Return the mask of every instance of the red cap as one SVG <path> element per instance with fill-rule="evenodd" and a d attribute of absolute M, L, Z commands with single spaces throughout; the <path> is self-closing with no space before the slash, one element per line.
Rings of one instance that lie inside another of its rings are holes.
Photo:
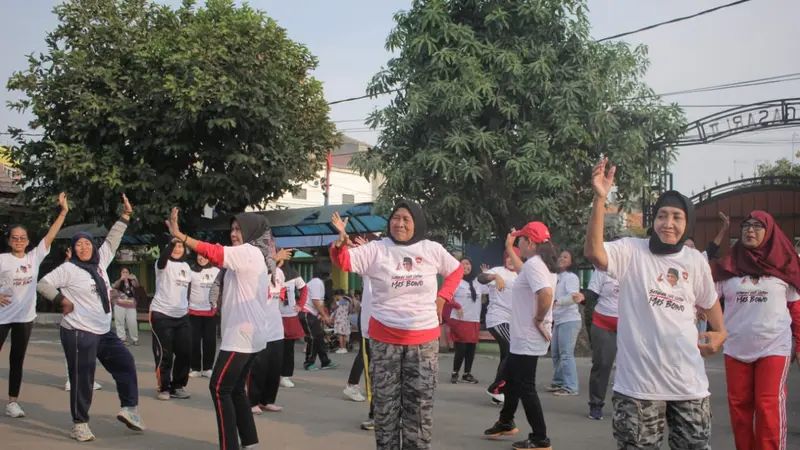
<path fill-rule="evenodd" d="M 541 222 L 529 222 L 522 229 L 510 234 L 515 237 L 524 236 L 535 243 L 540 244 L 548 241 L 552 238 L 546 225 Z"/>

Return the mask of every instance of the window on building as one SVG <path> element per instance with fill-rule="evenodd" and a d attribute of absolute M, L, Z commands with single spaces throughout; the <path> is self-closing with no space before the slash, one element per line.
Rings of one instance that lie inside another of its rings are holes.
<path fill-rule="evenodd" d="M 305 189 L 299 189 L 299 190 L 291 195 L 295 199 L 307 199 L 307 190 Z"/>
<path fill-rule="evenodd" d="M 342 197 L 342 204 L 351 204 L 355 203 L 355 199 L 353 194 L 343 194 Z"/>

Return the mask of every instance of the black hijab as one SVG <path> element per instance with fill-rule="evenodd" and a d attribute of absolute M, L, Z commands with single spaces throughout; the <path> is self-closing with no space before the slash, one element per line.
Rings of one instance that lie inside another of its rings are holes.
<path fill-rule="evenodd" d="M 400 200 L 395 203 L 395 206 L 390 215 L 387 227 L 387 234 L 392 241 L 397 245 L 402 246 L 407 246 L 415 244 L 427 238 L 427 223 L 423 209 L 418 203 L 406 200 Z M 404 208 L 408 210 L 414 222 L 414 227 L 415 227 L 413 236 L 407 241 L 402 242 L 395 239 L 391 233 L 391 220 L 393 216 L 400 208 Z"/>
<path fill-rule="evenodd" d="M 473 302 L 476 302 L 478 297 L 473 283 L 476 278 L 474 267 L 472 267 L 471 273 L 463 273 L 463 280 L 468 282 L 471 298 Z M 469 261 L 472 266 L 472 260 L 468 258 L 463 258 L 462 261 L 465 260 Z"/>
<path fill-rule="evenodd" d="M 206 264 L 202 265 L 200 265 L 200 263 L 195 260 L 195 262 L 191 265 L 191 269 L 196 272 L 200 272 L 205 269 L 213 266 L 210 261 L 207 260 Z"/>
<path fill-rule="evenodd" d="M 270 225 L 267 219 L 263 215 L 256 213 L 239 213 L 232 219 L 237 221 L 239 225 L 244 243 L 252 245 L 260 250 L 267 265 L 270 274 L 276 273 L 275 251 L 275 247 Z"/>
<path fill-rule="evenodd" d="M 659 209 L 663 207 L 675 207 L 683 210 L 686 216 L 686 226 L 683 234 L 676 244 L 667 244 L 661 241 L 654 229 L 649 240 L 649 249 L 653 254 L 662 255 L 674 254 L 681 251 L 686 240 L 693 235 L 695 220 L 695 211 L 693 203 L 685 196 L 677 191 L 671 190 L 662 193 L 653 208 L 653 217 L 657 216 Z"/>
<path fill-rule="evenodd" d="M 181 242 L 177 238 L 173 238 L 166 247 L 164 251 L 168 257 L 169 261 L 178 262 L 182 262 L 185 260 L 187 253 L 185 245 L 182 255 L 178 258 L 174 258 L 172 255 L 174 249 L 178 242 Z"/>
<path fill-rule="evenodd" d="M 299 277 L 299 273 L 295 270 L 290 261 L 284 261 L 284 262 L 281 268 L 284 273 L 284 277 L 286 281 L 290 281 L 295 279 Z"/>
<path fill-rule="evenodd" d="M 72 255 L 70 262 L 80 268 L 88 272 L 95 283 L 97 292 L 102 304 L 105 313 L 110 313 L 111 309 L 108 287 L 100 272 L 99 263 L 99 255 L 97 247 L 93 241 L 93 236 L 87 232 L 79 232 L 72 236 Z M 88 239 L 92 244 L 92 253 L 89 261 L 83 261 L 78 258 L 76 248 L 76 243 L 82 238 Z"/>

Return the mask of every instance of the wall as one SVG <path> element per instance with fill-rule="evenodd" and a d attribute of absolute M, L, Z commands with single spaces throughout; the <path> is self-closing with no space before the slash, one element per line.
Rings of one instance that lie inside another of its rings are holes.
<path fill-rule="evenodd" d="M 792 241 L 800 237 L 800 190 L 795 186 L 772 186 L 740 189 L 705 201 L 696 205 L 697 220 L 694 236 L 697 247 L 702 250 L 717 234 L 721 226 L 721 222 L 718 216 L 718 212 L 723 212 L 730 217 L 731 227 L 727 239 L 723 239 L 721 247 L 724 253 L 730 249 L 730 239 L 737 239 L 741 237 L 740 223 L 754 210 L 764 210 L 771 214 L 776 220 L 777 224 Z"/>
<path fill-rule="evenodd" d="M 343 204 L 343 195 L 353 195 L 353 203 L 372 202 L 377 195 L 377 191 L 374 187 L 372 182 L 348 169 L 343 169 L 334 167 L 331 171 L 331 178 L 329 204 L 334 205 Z M 290 192 L 269 205 L 269 209 L 275 209 L 276 207 L 293 208 L 320 206 L 324 204 L 323 188 L 319 183 L 315 184 L 313 182 L 302 184 L 306 192 L 306 199 L 298 198 Z M 326 175 L 323 169 L 319 174 L 320 179 Z"/>

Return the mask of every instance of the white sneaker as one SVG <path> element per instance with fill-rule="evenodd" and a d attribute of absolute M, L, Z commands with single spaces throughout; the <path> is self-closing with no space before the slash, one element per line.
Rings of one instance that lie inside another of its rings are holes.
<path fill-rule="evenodd" d="M 335 351 L 336 354 L 344 354 L 348 353 L 348 350 L 344 348 L 340 348 Z"/>
<path fill-rule="evenodd" d="M 198 378 L 202 376 L 202 373 L 199 371 L 192 371 L 189 373 L 189 377 L 192 378 Z"/>
<path fill-rule="evenodd" d="M 140 416 L 136 407 L 123 407 L 118 414 L 117 417 L 118 420 L 123 423 L 130 429 L 136 431 L 144 431 L 146 428 Z"/>
<path fill-rule="evenodd" d="M 296 386 L 295 385 L 291 380 L 289 377 L 281 377 L 280 380 L 280 387 L 288 388 L 292 388 Z"/>
<path fill-rule="evenodd" d="M 360 390 L 358 386 L 351 385 L 347 385 L 343 392 L 347 397 L 353 401 L 358 402 L 362 402 L 366 401 L 366 399 Z"/>
<path fill-rule="evenodd" d="M 209 378 L 212 376 L 213 372 L 212 370 L 207 370 L 201 372 L 202 377 Z"/>
<path fill-rule="evenodd" d="M 95 382 L 93 386 L 93 390 L 102 390 L 102 385 L 96 382 Z M 71 390 L 71 385 L 68 379 L 65 384 L 65 391 L 68 392 Z"/>
<path fill-rule="evenodd" d="M 26 416 L 24 412 L 17 402 L 11 402 L 7 404 L 5 411 L 5 415 L 14 418 L 21 418 Z"/>
<path fill-rule="evenodd" d="M 158 400 L 166 401 L 171 399 L 170 394 L 168 391 L 163 391 L 165 392 L 158 392 L 157 397 Z"/>
<path fill-rule="evenodd" d="M 74 424 L 71 432 L 70 437 L 80 442 L 94 441 L 95 437 L 91 431 L 87 423 L 80 423 L 78 424 Z"/>

